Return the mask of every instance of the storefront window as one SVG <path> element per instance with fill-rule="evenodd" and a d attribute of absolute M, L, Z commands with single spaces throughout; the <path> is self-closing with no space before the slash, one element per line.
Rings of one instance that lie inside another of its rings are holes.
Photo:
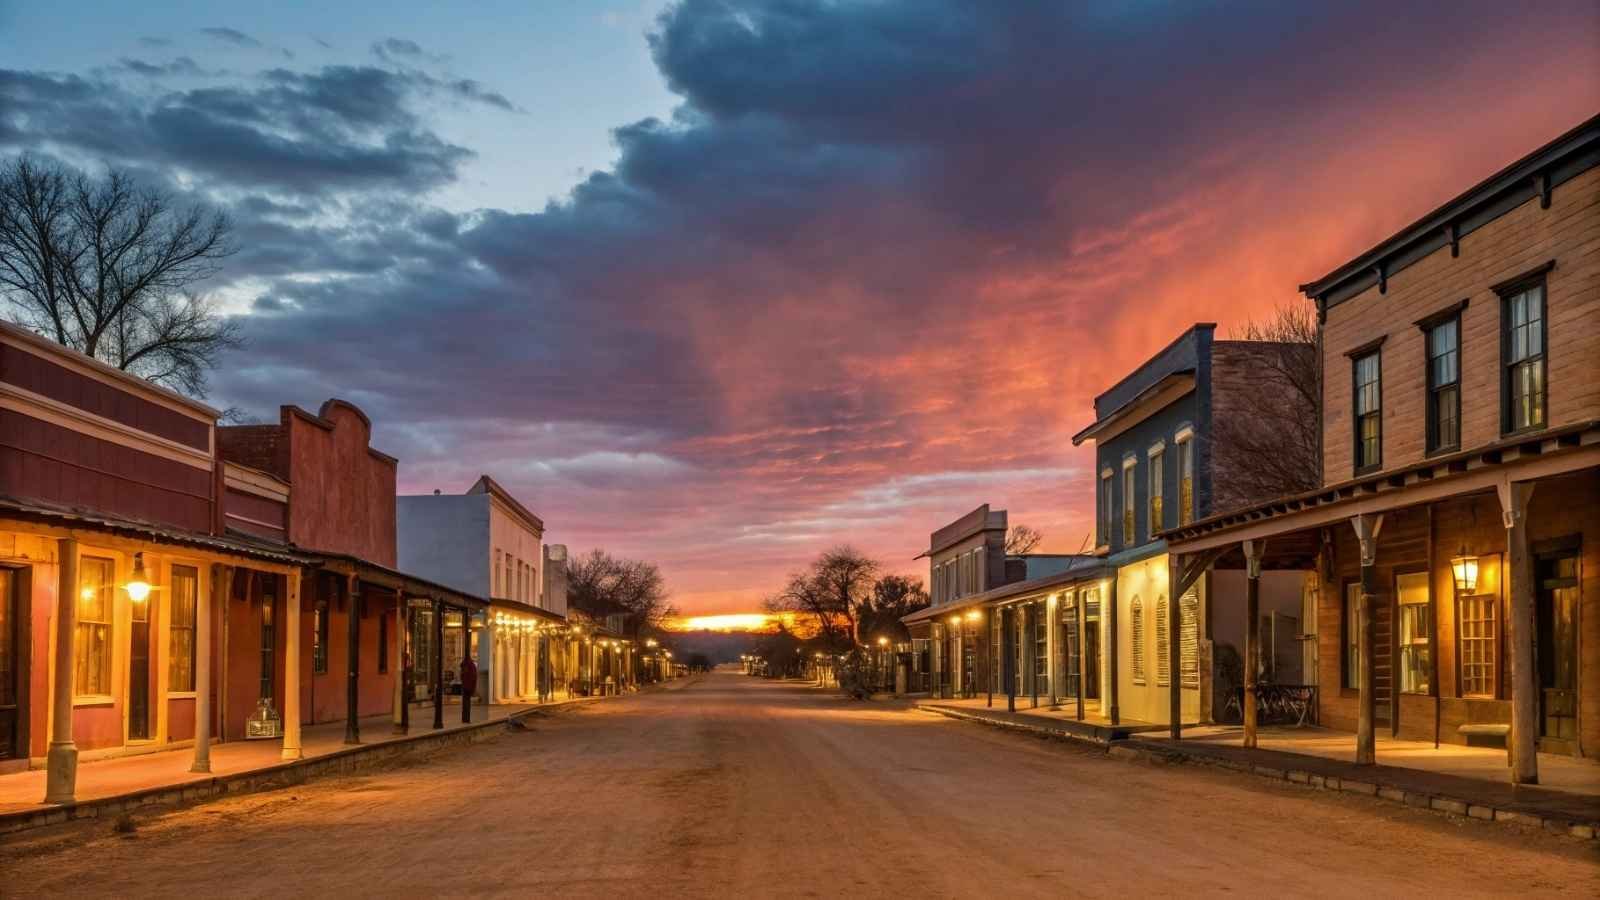
<path fill-rule="evenodd" d="M 1033 621 L 1034 625 L 1034 661 L 1035 693 L 1042 694 L 1050 694 L 1048 648 L 1048 616 L 1046 603 L 1040 602 L 1034 605 Z"/>
<path fill-rule="evenodd" d="M 1158 597 L 1155 604 L 1156 642 L 1156 667 L 1155 680 L 1157 686 L 1170 686 L 1170 626 L 1166 598 Z"/>
<path fill-rule="evenodd" d="M 1406 693 L 1427 694 L 1431 692 L 1431 645 L 1433 629 L 1431 606 L 1429 600 L 1429 576 L 1426 572 L 1404 574 L 1396 577 L 1399 611 L 1400 690 Z"/>
<path fill-rule="evenodd" d="M 74 651 L 74 689 L 77 696 L 102 696 L 111 694 L 112 647 L 111 638 L 114 591 L 114 562 L 110 559 L 85 556 L 79 560 L 80 585 Z"/>
<path fill-rule="evenodd" d="M 198 571 L 190 567 L 172 566 L 169 638 L 169 690 L 176 692 L 190 692 L 196 690 L 194 670 L 196 647 L 195 639 L 198 587 Z"/>
<path fill-rule="evenodd" d="M 1458 602 L 1458 636 L 1462 697 L 1496 697 L 1497 628 L 1496 600 L 1492 595 L 1461 596 Z"/>
<path fill-rule="evenodd" d="M 1130 601 L 1130 629 L 1132 680 L 1135 685 L 1146 685 L 1145 643 L 1144 636 L 1144 611 L 1141 598 L 1136 595 Z"/>

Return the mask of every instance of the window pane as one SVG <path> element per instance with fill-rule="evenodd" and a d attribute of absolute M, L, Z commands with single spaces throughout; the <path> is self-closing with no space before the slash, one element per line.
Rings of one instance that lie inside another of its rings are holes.
<path fill-rule="evenodd" d="M 1396 580 L 1399 606 L 1399 642 L 1401 662 L 1401 691 L 1411 693 L 1429 693 L 1431 686 L 1431 658 L 1432 612 L 1429 600 L 1429 577 L 1427 573 L 1409 573 L 1398 576 Z"/>
<path fill-rule="evenodd" d="M 77 695 L 105 695 L 111 693 L 111 622 L 114 585 L 114 565 L 111 559 L 84 556 L 79 560 L 79 580 L 78 619 L 74 637 L 74 688 Z"/>
<path fill-rule="evenodd" d="M 1352 583 L 1346 587 L 1344 618 L 1344 658 L 1343 687 L 1353 689 L 1359 687 L 1359 631 L 1360 587 L 1359 583 Z"/>
<path fill-rule="evenodd" d="M 1146 672 L 1144 646 L 1144 621 L 1142 600 L 1136 595 L 1130 603 L 1130 623 L 1132 678 L 1135 684 L 1146 684 Z"/>
<path fill-rule="evenodd" d="M 173 566 L 172 574 L 169 635 L 169 691 L 186 692 L 195 690 L 194 667 L 196 648 L 195 636 L 198 594 L 198 573 L 194 568 Z"/>
<path fill-rule="evenodd" d="M 1165 597 L 1158 597 L 1155 602 L 1156 644 L 1156 686 L 1170 686 L 1170 635 L 1167 605 Z"/>

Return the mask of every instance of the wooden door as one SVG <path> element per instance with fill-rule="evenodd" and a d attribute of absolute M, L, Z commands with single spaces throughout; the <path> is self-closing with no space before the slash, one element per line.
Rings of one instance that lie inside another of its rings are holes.
<path fill-rule="evenodd" d="M 21 757 L 23 751 L 21 740 L 22 727 L 21 702 L 23 691 L 23 676 L 20 658 L 23 638 L 20 627 L 19 617 L 21 604 L 17 596 L 17 579 L 15 570 L 0 568 L 0 759 Z"/>
<path fill-rule="evenodd" d="M 130 602 L 131 623 L 130 634 L 128 704 L 128 741 L 150 740 L 152 736 L 152 688 L 150 600 Z"/>
<path fill-rule="evenodd" d="M 1578 602 L 1577 555 L 1573 553 L 1539 560 L 1538 571 L 1539 582 L 1536 604 L 1537 664 L 1540 681 L 1540 750 L 1544 752 L 1575 753 L 1577 740 Z"/>

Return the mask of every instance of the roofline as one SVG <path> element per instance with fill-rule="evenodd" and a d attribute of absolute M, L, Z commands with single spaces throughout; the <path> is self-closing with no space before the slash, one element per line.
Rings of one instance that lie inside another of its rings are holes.
<path fill-rule="evenodd" d="M 1600 147 L 1600 115 L 1596 115 L 1493 174 L 1374 246 L 1319 278 L 1298 287 L 1305 296 L 1321 303 L 1332 292 L 1359 277 L 1368 277 L 1390 257 L 1430 237 L 1443 240 L 1443 231 L 1452 222 L 1488 205 L 1518 188 L 1531 189 L 1534 176 L 1545 174 L 1559 162 L 1591 148 Z M 1396 270 L 1385 269 L 1385 276 L 1392 276 Z"/>
<path fill-rule="evenodd" d="M 100 373 L 126 384 L 133 389 L 151 391 L 165 399 L 181 404 L 192 412 L 209 416 L 214 427 L 222 412 L 201 401 L 186 396 L 154 382 L 110 365 L 82 352 L 35 333 L 28 329 L 7 321 L 0 320 L 0 331 L 47 353 L 66 355 L 76 363 L 88 366 Z"/>
<path fill-rule="evenodd" d="M 1141 371 L 1178 345 L 1192 334 L 1202 329 L 1216 330 L 1217 322 L 1194 322 L 1158 350 L 1151 354 L 1122 377 L 1095 396 L 1096 401 L 1131 379 Z"/>
<path fill-rule="evenodd" d="M 1074 446 L 1079 446 L 1085 441 L 1093 438 L 1123 418 L 1125 413 L 1169 387 L 1183 377 L 1192 378 L 1198 385 L 1198 376 L 1195 368 L 1184 368 L 1167 374 L 1123 404 L 1083 429 L 1072 437 L 1071 441 Z"/>
<path fill-rule="evenodd" d="M 929 606 L 901 618 L 902 625 L 938 618 L 951 611 L 977 605 L 998 603 L 1011 598 L 1106 576 L 1115 570 L 1104 559 L 1096 558 L 1091 565 L 1083 566 L 1070 566 L 1063 571 L 1025 581 L 1014 582 L 971 595 L 937 606 Z"/>
<path fill-rule="evenodd" d="M 102 514 L 89 510 L 79 510 L 0 494 L 0 517 L 9 517 L 67 528 L 83 528 L 116 536 L 133 538 L 163 544 L 228 554 L 282 565 L 301 566 L 315 563 L 315 559 L 289 547 L 280 548 L 270 543 L 191 531 L 137 520 Z"/>
<path fill-rule="evenodd" d="M 487 494 L 500 500 L 510 506 L 515 514 L 521 517 L 538 532 L 542 538 L 545 527 L 542 519 L 527 508 L 489 475 L 484 472 L 468 491 L 469 494 L 480 485 L 484 486 Z"/>

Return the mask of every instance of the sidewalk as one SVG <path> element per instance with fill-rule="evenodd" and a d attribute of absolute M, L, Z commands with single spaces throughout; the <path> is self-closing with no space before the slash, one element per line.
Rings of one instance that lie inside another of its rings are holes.
<path fill-rule="evenodd" d="M 1085 720 L 1077 720 L 1075 703 L 1067 703 L 1054 710 L 1044 705 L 1031 708 L 1029 698 L 1018 697 L 1015 714 L 1007 711 L 1005 697 L 996 695 L 993 708 L 989 706 L 987 698 L 963 699 L 921 699 L 916 702 L 916 707 L 962 718 L 975 718 L 1024 730 L 1043 731 L 1057 735 L 1089 740 L 1103 744 L 1125 739 L 1138 734 L 1162 730 L 1167 727 L 1139 721 L 1124 719 L 1116 725 L 1096 712 L 1093 704 L 1087 705 Z"/>
<path fill-rule="evenodd" d="M 394 735 L 391 714 L 360 719 L 361 744 L 344 744 L 345 722 L 327 723 L 302 727 L 302 760 L 287 762 L 281 759 L 281 740 L 237 741 L 211 745 L 211 773 L 190 773 L 193 747 L 79 763 L 75 804 L 60 806 L 43 804 L 46 776 L 44 768 L 0 776 L 0 834 L 74 818 L 114 813 L 124 806 L 172 802 L 258 789 L 270 780 L 290 782 L 352 764 L 357 758 L 380 758 L 472 739 L 525 716 L 604 699 L 599 697 L 570 699 L 542 704 L 499 705 L 473 708 L 473 723 L 462 724 L 459 705 L 447 708 L 444 729 L 431 729 L 432 707 L 413 707 L 409 735 Z"/>
<path fill-rule="evenodd" d="M 1359 766 L 1353 762 L 1353 735 L 1317 728 L 1262 728 L 1256 750 L 1242 748 L 1238 726 L 1186 726 L 1182 740 L 1173 743 L 1166 726 L 1135 725 L 1133 733 L 1117 737 L 1107 724 L 1080 722 L 1044 708 L 1008 713 L 1003 708 L 989 709 L 983 701 L 921 700 L 916 708 L 944 715 L 1047 736 L 1091 741 L 1107 747 L 1112 756 L 1158 763 L 1184 762 L 1218 767 L 1320 789 L 1356 793 L 1410 806 L 1481 819 L 1529 825 L 1586 839 L 1600 838 L 1600 766 L 1590 761 L 1540 755 L 1541 786 L 1513 786 L 1507 778 L 1504 750 L 1426 744 L 1379 738 L 1377 765 Z"/>

